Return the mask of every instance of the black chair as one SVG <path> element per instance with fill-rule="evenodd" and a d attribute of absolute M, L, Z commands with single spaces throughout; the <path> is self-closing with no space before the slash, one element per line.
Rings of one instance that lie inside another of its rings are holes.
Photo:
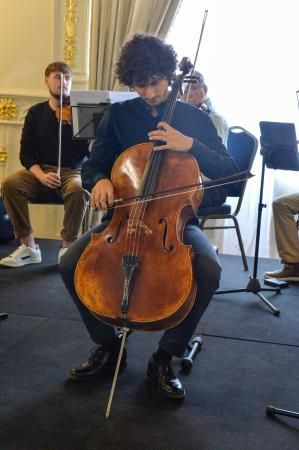
<path fill-rule="evenodd" d="M 58 195 L 56 191 L 49 191 L 49 192 L 30 201 L 31 204 L 44 205 L 63 205 L 64 203 L 63 199 Z M 85 233 L 90 227 L 90 218 L 91 210 L 89 206 L 88 205 L 82 224 L 82 233 Z"/>
<path fill-rule="evenodd" d="M 218 229 L 235 229 L 237 234 L 239 246 L 245 271 L 248 271 L 248 266 L 237 217 L 241 207 L 247 183 L 247 180 L 240 183 L 236 183 L 236 187 L 230 192 L 227 201 L 221 205 L 216 207 L 199 208 L 197 212 L 197 216 L 199 220 L 199 225 L 202 230 L 207 229 L 211 230 Z M 251 170 L 258 146 L 258 140 L 250 133 L 243 128 L 238 126 L 230 127 L 227 146 L 228 151 L 234 158 L 240 171 Z M 205 226 L 205 223 L 209 220 L 214 220 L 217 219 L 232 219 L 234 225 Z M 232 213 L 232 205 L 228 202 L 230 197 L 238 198 L 237 205 Z"/>

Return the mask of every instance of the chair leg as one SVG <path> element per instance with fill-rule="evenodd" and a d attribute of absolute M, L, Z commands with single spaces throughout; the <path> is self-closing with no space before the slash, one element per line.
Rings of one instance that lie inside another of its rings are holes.
<path fill-rule="evenodd" d="M 238 222 L 235 216 L 230 217 L 232 218 L 234 222 L 237 235 L 238 239 L 239 247 L 240 249 L 243 262 L 244 270 L 247 271 L 248 271 L 248 267 L 247 260 L 245 253 L 242 239 Z"/>
<path fill-rule="evenodd" d="M 94 209 L 89 205 L 87 208 L 82 224 L 82 234 L 86 232 L 97 225 L 100 222 L 102 214 L 101 211 L 98 211 Z"/>
<path fill-rule="evenodd" d="M 204 228 L 205 222 L 209 219 L 204 217 L 202 219 L 198 219 L 199 225 L 199 227 L 202 231 Z"/>
<path fill-rule="evenodd" d="M 93 210 L 90 205 L 89 203 L 86 209 L 84 217 L 82 223 L 82 234 L 83 234 L 88 231 L 91 227 L 91 218 Z"/>

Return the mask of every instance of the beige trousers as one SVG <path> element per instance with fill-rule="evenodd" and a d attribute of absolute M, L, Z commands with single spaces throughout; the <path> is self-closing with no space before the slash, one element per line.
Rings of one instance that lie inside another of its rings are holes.
<path fill-rule="evenodd" d="M 299 263 L 299 242 L 297 224 L 294 216 L 298 214 L 299 210 L 299 193 L 282 196 L 274 200 L 272 205 L 273 209 L 274 223 L 277 248 L 280 258 L 283 263 Z"/>
<path fill-rule="evenodd" d="M 1 192 L 5 206 L 12 222 L 16 239 L 27 236 L 33 232 L 30 221 L 29 214 L 28 202 L 37 198 L 47 193 L 51 190 L 40 183 L 35 176 L 25 169 L 22 169 L 17 172 L 5 178 L 1 185 Z M 64 214 L 63 227 L 61 231 L 62 238 L 66 241 L 73 241 L 77 239 L 79 232 L 89 199 L 89 193 L 82 188 L 80 169 L 62 168 L 61 169 L 61 187 L 55 190 L 58 195 L 64 200 Z M 46 165 L 41 168 L 46 172 L 57 172 L 57 167 Z"/>

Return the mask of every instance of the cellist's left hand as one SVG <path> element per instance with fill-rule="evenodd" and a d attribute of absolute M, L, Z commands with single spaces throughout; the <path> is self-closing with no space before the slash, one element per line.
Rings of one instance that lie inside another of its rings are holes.
<path fill-rule="evenodd" d="M 193 138 L 184 135 L 175 129 L 165 122 L 158 122 L 158 129 L 150 132 L 148 134 L 150 141 L 155 141 L 166 142 L 162 145 L 153 146 L 153 150 L 157 151 L 160 150 L 172 150 L 182 152 L 186 152 L 192 148 L 193 142 Z"/>

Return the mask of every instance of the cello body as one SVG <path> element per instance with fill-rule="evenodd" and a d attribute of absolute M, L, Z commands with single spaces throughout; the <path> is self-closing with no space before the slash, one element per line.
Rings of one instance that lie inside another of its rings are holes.
<path fill-rule="evenodd" d="M 132 146 L 120 155 L 113 166 L 111 180 L 114 187 L 115 198 L 138 197 L 115 209 L 113 217 L 108 225 L 101 233 L 92 235 L 91 241 L 79 259 L 75 274 L 75 285 L 78 296 L 86 307 L 99 319 L 111 325 L 133 329 L 153 331 L 171 328 L 183 320 L 192 308 L 196 294 L 196 283 L 193 273 L 192 262 L 193 258 L 192 249 L 182 243 L 184 227 L 188 219 L 193 217 L 202 197 L 202 191 L 182 192 L 177 195 L 166 195 L 161 198 L 150 199 L 150 193 L 178 189 L 191 183 L 199 183 L 201 179 L 199 167 L 193 155 L 168 150 L 163 152 L 152 152 L 153 143 L 145 143 Z M 156 163 L 151 159 L 159 154 L 158 176 L 150 178 L 151 182 L 144 188 L 145 173 L 150 176 Z M 142 201 L 142 193 L 148 196 Z"/>

